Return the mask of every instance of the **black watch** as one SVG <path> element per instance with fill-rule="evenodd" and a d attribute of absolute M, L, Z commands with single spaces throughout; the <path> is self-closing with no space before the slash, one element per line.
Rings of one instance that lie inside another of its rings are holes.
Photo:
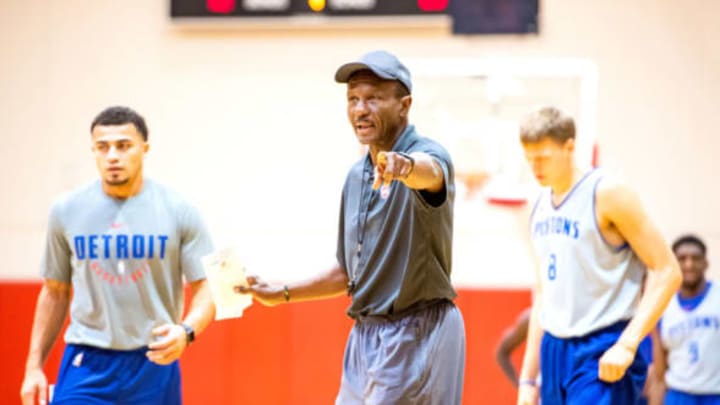
<path fill-rule="evenodd" d="M 184 323 L 181 324 L 181 325 L 185 331 L 186 335 L 186 342 L 188 346 L 195 340 L 195 333 L 194 329 L 190 326 Z"/>

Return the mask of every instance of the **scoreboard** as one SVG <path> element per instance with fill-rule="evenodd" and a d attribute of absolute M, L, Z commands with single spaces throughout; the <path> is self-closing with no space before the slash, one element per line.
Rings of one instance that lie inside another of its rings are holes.
<path fill-rule="evenodd" d="M 430 16 L 451 17 L 454 34 L 534 33 L 538 31 L 539 0 L 170 0 L 170 14 L 173 19 L 186 21 L 195 19 L 212 20 L 235 20 L 239 23 L 250 20 L 261 21 L 270 17 L 278 17 L 273 20 L 302 16 L 322 16 L 330 18 L 362 17 L 368 20 L 378 17 L 416 17 Z"/>
<path fill-rule="evenodd" d="M 289 16 L 315 14 L 357 16 L 385 16 L 435 14 L 446 12 L 450 0 L 171 0 L 171 17 L 226 17 L 230 16 L 241 17 Z"/>

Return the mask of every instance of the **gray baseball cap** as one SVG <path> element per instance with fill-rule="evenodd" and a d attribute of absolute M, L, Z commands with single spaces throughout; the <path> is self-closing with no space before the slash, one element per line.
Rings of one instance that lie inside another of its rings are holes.
<path fill-rule="evenodd" d="M 345 64 L 339 67 L 335 74 L 335 80 L 339 83 L 347 83 L 350 77 L 359 70 L 369 70 L 381 78 L 389 80 L 397 80 L 407 88 L 408 92 L 412 93 L 412 89 L 411 76 L 409 71 L 400 61 L 396 56 L 388 52 L 381 50 L 377 50 L 365 54 L 359 60 Z"/>

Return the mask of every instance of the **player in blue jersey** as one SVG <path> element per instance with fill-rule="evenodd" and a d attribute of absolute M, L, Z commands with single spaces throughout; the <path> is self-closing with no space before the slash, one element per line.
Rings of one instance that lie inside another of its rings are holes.
<path fill-rule="evenodd" d="M 143 160 L 149 148 L 147 127 L 141 115 L 126 107 L 111 107 L 101 112 L 91 124 L 91 141 L 100 179 L 55 200 L 51 210 L 41 273 L 45 281 L 38 297 L 21 395 L 23 404 L 47 403 L 47 379 L 43 371 L 43 365 L 70 309 L 71 319 L 65 335 L 66 347 L 52 401 L 53 405 L 70 404 L 175 405 L 181 403 L 179 358 L 192 340 L 211 321 L 214 311 L 200 258 L 212 251 L 210 237 L 196 210 L 178 195 L 143 176 Z M 188 313 L 182 319 L 184 298 L 183 277 L 190 285 L 192 300 Z"/>
<path fill-rule="evenodd" d="M 545 107 L 532 112 L 521 122 L 520 135 L 526 158 L 538 182 L 545 187 L 534 206 L 529 227 L 538 265 L 527 345 L 519 382 L 518 405 L 536 404 L 539 393 L 544 404 L 561 405 L 565 404 L 632 405 L 638 402 L 646 378 L 647 359 L 637 354 L 639 345 L 653 328 L 681 281 L 680 271 L 671 251 L 634 192 L 627 186 L 609 177 L 601 170 L 582 170 L 574 163 L 575 129 L 574 120 L 557 108 Z M 541 388 L 535 383 L 539 372 L 542 376 Z M 641 285 L 646 277 L 645 290 L 641 295 Z"/>
<path fill-rule="evenodd" d="M 720 405 L 720 289 L 704 276 L 708 267 L 705 242 L 693 235 L 686 235 L 679 238 L 673 243 L 672 248 L 680 264 L 683 278 L 680 290 L 672 300 L 663 314 L 658 326 L 658 332 L 653 335 L 656 339 L 654 347 L 655 369 L 654 400 L 655 404 L 661 404 L 663 397 L 665 405 Z"/>

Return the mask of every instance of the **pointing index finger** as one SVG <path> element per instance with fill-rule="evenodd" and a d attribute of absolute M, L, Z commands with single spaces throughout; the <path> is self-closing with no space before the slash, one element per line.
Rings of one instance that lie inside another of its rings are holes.
<path fill-rule="evenodd" d="M 377 153 L 375 162 L 374 173 L 374 178 L 372 186 L 373 190 L 377 190 L 383 182 L 384 178 L 384 174 L 386 170 L 385 168 L 387 164 L 387 153 L 383 151 Z"/>

